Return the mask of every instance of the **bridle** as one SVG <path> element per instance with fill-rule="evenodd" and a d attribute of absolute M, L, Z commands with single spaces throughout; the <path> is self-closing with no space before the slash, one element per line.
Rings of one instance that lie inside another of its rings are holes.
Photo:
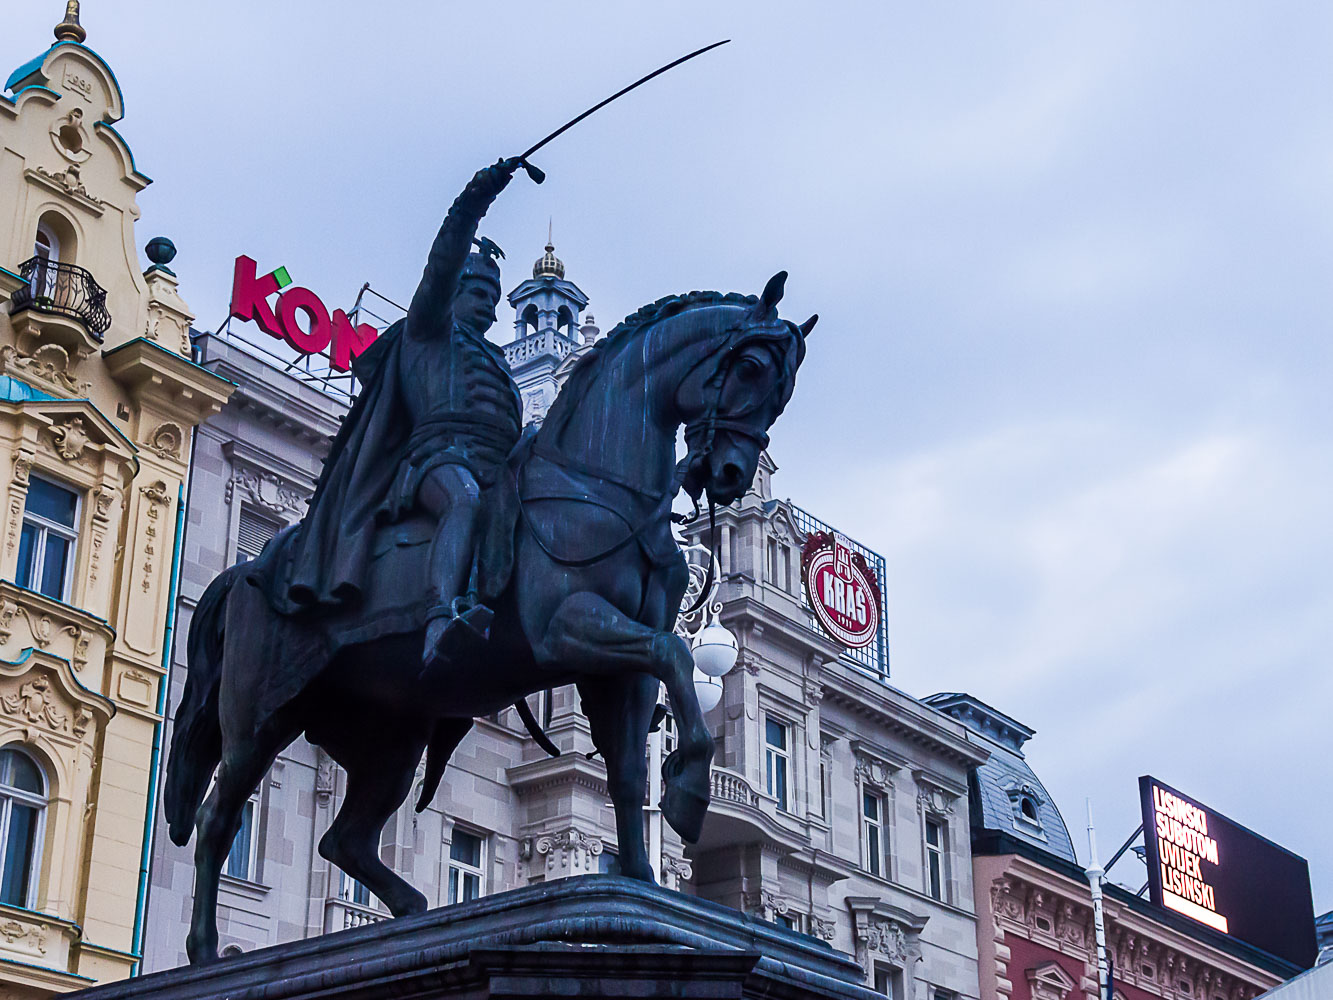
<path fill-rule="evenodd" d="M 585 568 L 609 558 L 637 540 L 650 527 L 666 517 L 678 525 L 692 524 L 700 515 L 699 497 L 691 493 L 694 510 L 689 515 L 670 512 L 671 504 L 685 482 L 691 467 L 707 462 L 714 449 L 718 430 L 744 437 L 756 442 L 760 450 L 767 447 L 769 436 L 741 419 L 755 412 L 764 403 L 761 399 L 734 413 L 720 414 L 721 396 L 737 354 L 749 340 L 744 336 L 753 326 L 738 326 L 729 328 L 721 362 L 705 384 L 705 391 L 712 389 L 711 398 L 698 416 L 685 424 L 684 437 L 688 447 L 687 454 L 677 463 L 671 484 L 659 497 L 649 494 L 600 469 L 569 458 L 551 448 L 534 444 L 532 453 L 558 466 L 583 475 L 613 483 L 640 495 L 651 497 L 656 501 L 648 513 L 630 528 L 629 533 L 605 550 L 585 558 L 568 558 L 555 553 L 535 529 L 518 486 L 516 465 L 511 466 L 520 514 L 529 533 L 547 557 L 557 564 L 571 568 Z M 709 496 L 709 516 L 710 558 L 705 582 L 697 601 L 679 613 L 686 616 L 699 610 L 706 602 L 716 576 L 715 521 L 716 502 Z M 682 379 L 683 385 L 699 366 L 707 362 L 714 354 L 701 359 Z"/>

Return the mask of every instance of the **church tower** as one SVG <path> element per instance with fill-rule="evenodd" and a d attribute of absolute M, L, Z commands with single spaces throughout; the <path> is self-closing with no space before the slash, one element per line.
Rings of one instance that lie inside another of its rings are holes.
<path fill-rule="evenodd" d="M 599 332 L 591 315 L 582 315 L 589 299 L 577 285 L 566 279 L 564 263 L 557 257 L 549 235 L 544 254 L 533 265 L 533 276 L 509 293 L 508 300 L 515 310 L 515 339 L 505 347 L 506 358 L 522 395 L 524 422 L 540 421 L 554 400 L 565 373 L 576 358 L 594 342 Z"/>

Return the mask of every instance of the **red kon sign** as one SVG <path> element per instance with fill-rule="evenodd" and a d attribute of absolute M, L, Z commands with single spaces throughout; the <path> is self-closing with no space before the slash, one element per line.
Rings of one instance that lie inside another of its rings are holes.
<path fill-rule="evenodd" d="M 881 615 L 880 592 L 874 573 L 863 556 L 851 549 L 845 537 L 831 532 L 815 532 L 808 536 L 802 554 L 802 573 L 808 602 L 823 629 L 838 642 L 852 649 L 869 645 L 878 635 Z"/>
<path fill-rule="evenodd" d="M 271 336 L 282 340 L 302 354 L 328 354 L 332 369 L 342 372 L 350 371 L 352 360 L 366 350 L 378 336 L 378 331 L 368 324 L 354 324 L 343 310 L 335 309 L 331 314 L 315 293 L 301 286 L 286 287 L 278 297 L 275 305 L 270 305 L 269 298 L 282 288 L 279 275 L 287 282 L 285 267 L 257 278 L 255 260 L 243 255 L 236 258 L 230 313 L 231 317 L 253 322 Z"/>

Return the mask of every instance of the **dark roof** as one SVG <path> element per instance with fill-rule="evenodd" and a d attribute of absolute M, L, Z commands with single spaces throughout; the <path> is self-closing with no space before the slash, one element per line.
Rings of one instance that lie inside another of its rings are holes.
<path fill-rule="evenodd" d="M 969 774 L 969 801 L 973 832 L 988 830 L 1008 834 L 1060 859 L 1077 864 L 1077 856 L 1069 833 L 1059 809 L 1025 759 L 1021 747 L 1035 732 L 1020 722 L 967 694 L 947 692 L 925 697 L 923 702 L 954 718 L 985 739 L 991 752 L 990 758 Z M 1025 817 L 1021 808 L 1026 801 L 1035 813 L 1035 820 Z"/>

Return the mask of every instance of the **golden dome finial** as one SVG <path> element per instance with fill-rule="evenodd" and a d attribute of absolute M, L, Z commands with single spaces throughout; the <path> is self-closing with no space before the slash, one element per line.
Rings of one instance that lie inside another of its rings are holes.
<path fill-rule="evenodd" d="M 87 37 L 86 30 L 80 25 L 80 5 L 79 0 L 68 0 L 64 20 L 54 28 L 55 37 L 59 41 L 72 41 L 81 44 Z"/>

